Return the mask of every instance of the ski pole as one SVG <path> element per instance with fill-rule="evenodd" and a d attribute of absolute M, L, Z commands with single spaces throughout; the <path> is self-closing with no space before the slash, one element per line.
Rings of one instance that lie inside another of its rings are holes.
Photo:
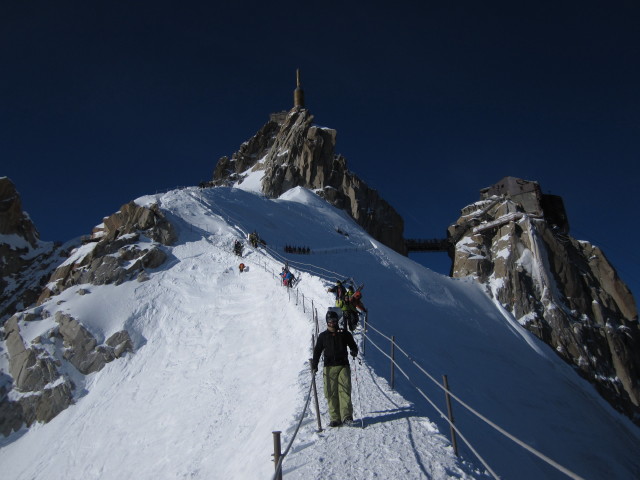
<path fill-rule="evenodd" d="M 359 361 L 362 366 L 361 360 L 354 357 L 354 374 L 356 381 L 356 387 L 359 407 L 360 413 L 361 424 L 363 429 L 364 429 L 364 413 L 362 407 L 362 403 L 360 394 L 360 390 L 357 369 L 357 365 L 356 365 Z"/>

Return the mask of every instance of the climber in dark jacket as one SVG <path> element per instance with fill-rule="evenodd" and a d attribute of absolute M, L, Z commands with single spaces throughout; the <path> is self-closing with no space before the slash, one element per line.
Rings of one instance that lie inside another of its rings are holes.
<path fill-rule="evenodd" d="M 347 348 L 355 359 L 358 353 L 358 348 L 350 332 L 338 328 L 338 314 L 334 311 L 329 310 L 326 315 L 327 329 L 319 335 L 313 352 L 312 371 L 316 374 L 320 357 L 324 352 L 324 366 L 323 373 L 324 393 L 327 400 L 330 418 L 330 426 L 335 427 L 344 424 L 351 425 L 353 421 L 353 409 L 351 399 L 351 384 L 350 369 Z"/>

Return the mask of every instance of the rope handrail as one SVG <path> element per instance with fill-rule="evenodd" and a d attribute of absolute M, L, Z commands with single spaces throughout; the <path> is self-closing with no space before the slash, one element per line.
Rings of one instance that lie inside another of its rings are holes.
<path fill-rule="evenodd" d="M 278 258 L 285 263 L 288 263 L 296 265 L 303 265 L 332 274 L 334 274 L 330 276 L 326 275 L 317 275 L 326 280 L 329 278 L 334 279 L 340 279 L 345 277 L 337 272 L 332 271 L 316 265 L 291 260 L 278 253 L 277 251 L 267 246 L 266 250 L 270 252 L 272 256 L 274 256 Z M 301 267 L 295 267 L 300 270 L 304 271 Z"/>
<path fill-rule="evenodd" d="M 392 338 L 386 335 L 371 325 L 369 321 L 367 319 L 367 329 L 370 328 L 380 335 L 386 339 L 390 341 L 394 341 L 395 344 L 395 342 Z"/>
<path fill-rule="evenodd" d="M 393 340 L 394 346 L 396 348 L 407 357 L 407 359 L 440 388 L 461 404 L 464 408 L 507 438 L 547 463 L 574 480 L 585 480 L 573 472 L 519 439 L 502 428 L 474 409 L 456 395 L 442 385 L 422 367 L 406 352 Z M 412 386 L 418 390 L 433 406 L 433 404 L 409 378 L 395 360 L 390 357 L 387 353 L 381 350 L 364 331 L 363 335 L 371 343 L 400 370 Z M 438 408 L 434 406 L 436 410 L 464 440 L 458 429 Z M 375 331 L 386 338 L 391 341 L 391 339 L 383 334 L 372 326 L 367 321 L 367 328 L 371 327 Z M 470 445 L 465 440 L 465 444 L 478 456 Z"/>
<path fill-rule="evenodd" d="M 272 479 L 275 480 L 281 472 L 282 468 L 282 463 L 284 459 L 288 453 L 296 437 L 301 425 L 307 410 L 310 401 L 313 383 L 310 383 L 309 390 L 306 398 L 305 405 L 302 411 L 296 428 L 294 432 L 284 453 L 280 457 L 276 466 L 274 474 Z"/>
<path fill-rule="evenodd" d="M 494 478 L 499 480 L 499 478 L 495 472 L 491 468 L 454 424 L 448 418 L 424 392 L 412 382 L 410 378 L 398 364 L 374 342 L 368 337 L 370 343 L 384 355 L 391 360 L 398 369 L 415 389 L 424 397 L 427 401 L 451 426 L 455 430 L 472 452 L 480 461 L 487 470 L 491 473 Z"/>

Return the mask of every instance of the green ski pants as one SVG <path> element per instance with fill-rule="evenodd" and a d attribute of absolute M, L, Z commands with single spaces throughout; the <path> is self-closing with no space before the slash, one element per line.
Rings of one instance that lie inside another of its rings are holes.
<path fill-rule="evenodd" d="M 331 421 L 343 421 L 347 418 L 353 418 L 353 409 L 351 399 L 351 385 L 350 368 L 348 364 L 344 366 L 325 366 L 323 371 L 324 389 L 324 393 L 328 404 L 328 408 Z"/>

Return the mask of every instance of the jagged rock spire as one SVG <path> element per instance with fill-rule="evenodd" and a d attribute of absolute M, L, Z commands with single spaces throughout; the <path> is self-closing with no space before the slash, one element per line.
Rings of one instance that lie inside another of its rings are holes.
<path fill-rule="evenodd" d="M 353 173 L 348 170 L 346 159 L 335 153 L 337 131 L 313 124 L 313 116 L 307 109 L 294 107 L 291 111 L 271 115 L 270 120 L 254 137 L 242 144 L 238 152 L 229 157 L 222 157 L 217 164 L 210 185 L 226 185 L 241 181 L 249 169 L 265 169 L 261 191 L 268 197 L 275 198 L 298 185 L 313 190 L 333 205 L 348 212 L 363 228 L 379 241 L 401 253 L 406 254 L 406 245 L 403 237 L 404 223 L 402 217 L 374 190 L 370 188 Z"/>
<path fill-rule="evenodd" d="M 300 75 L 300 71 L 298 68 L 296 71 L 296 78 L 297 86 L 294 92 L 294 107 L 298 107 L 303 108 L 305 107 L 304 96 L 304 92 L 301 86 Z"/>
<path fill-rule="evenodd" d="M 506 176 L 495 185 L 481 190 L 481 200 L 463 209 L 461 218 L 449 228 L 449 238 L 454 245 L 452 277 L 471 277 L 486 285 L 488 291 L 520 324 L 546 343 L 585 378 L 594 384 L 601 395 L 640 426 L 640 329 L 635 299 L 600 249 L 585 241 L 579 241 L 568 235 L 569 225 L 561 198 L 542 194 L 538 183 Z"/>

